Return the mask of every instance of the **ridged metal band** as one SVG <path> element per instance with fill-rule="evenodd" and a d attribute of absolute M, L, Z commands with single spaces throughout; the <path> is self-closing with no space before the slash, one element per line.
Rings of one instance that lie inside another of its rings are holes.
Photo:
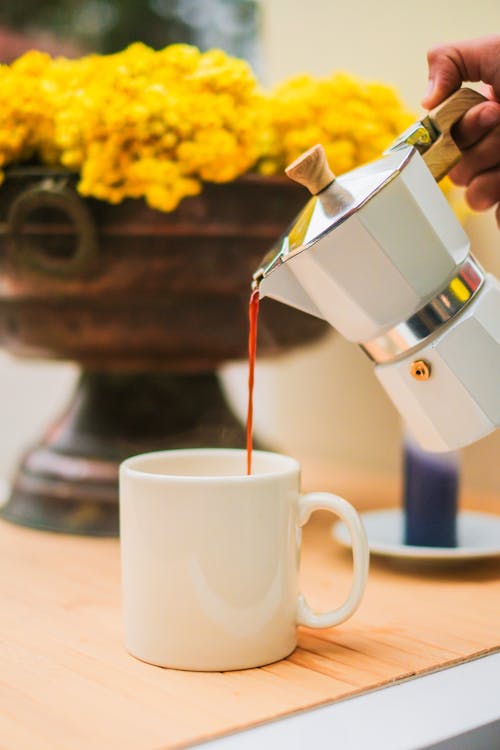
<path fill-rule="evenodd" d="M 391 329 L 379 337 L 370 341 L 361 343 L 361 347 L 372 360 L 378 364 L 392 360 L 408 353 L 408 351 L 423 344 L 428 339 L 439 333 L 440 329 L 452 320 L 468 304 L 484 282 L 485 278 L 483 270 L 472 257 L 468 256 L 467 260 L 462 264 L 456 274 L 436 296 L 407 320 Z"/>

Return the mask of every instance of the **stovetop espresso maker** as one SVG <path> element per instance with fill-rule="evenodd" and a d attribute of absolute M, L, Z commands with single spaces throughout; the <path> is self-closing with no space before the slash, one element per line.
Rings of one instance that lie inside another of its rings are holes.
<path fill-rule="evenodd" d="M 347 339 L 358 343 L 375 364 L 375 374 L 404 419 L 407 428 L 426 451 L 450 451 L 476 441 L 500 426 L 500 283 L 469 254 L 470 242 L 437 183 L 462 156 L 450 131 L 467 110 L 485 98 L 471 89 L 462 88 L 401 135 L 380 159 L 335 178 L 320 144 L 304 154 L 285 170 L 291 178 L 305 185 L 314 196 L 263 260 L 253 278 L 261 297 L 267 296 L 326 320 Z"/>

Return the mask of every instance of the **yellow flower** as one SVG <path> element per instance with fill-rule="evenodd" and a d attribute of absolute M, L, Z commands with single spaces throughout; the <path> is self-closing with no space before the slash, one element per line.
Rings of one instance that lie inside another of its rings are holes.
<path fill-rule="evenodd" d="M 33 50 L 9 66 L 0 66 L 0 167 L 35 159 L 44 164 L 60 165 L 80 174 L 78 189 L 81 194 L 116 203 L 126 198 L 143 198 L 154 208 L 171 212 L 185 196 L 199 194 L 204 181 L 227 182 L 251 170 L 265 174 L 282 173 L 285 165 L 318 141 L 324 145 L 333 170 L 339 174 L 379 156 L 389 142 L 413 120 L 391 88 L 380 83 L 364 82 L 342 72 L 321 80 L 300 75 L 267 92 L 261 90 L 248 64 L 217 49 L 203 53 L 190 45 L 171 45 L 157 52 L 139 42 L 114 55 L 88 55 L 77 60 L 55 59 Z"/>
<path fill-rule="evenodd" d="M 297 76 L 278 86 L 267 98 L 271 148 L 262 161 L 266 175 L 274 162 L 275 171 L 281 171 L 302 152 L 319 141 L 323 144 L 333 171 L 339 175 L 379 156 L 392 140 L 416 118 L 402 106 L 394 90 L 382 84 L 364 82 L 341 72 L 324 79 L 315 79 L 309 76 Z"/>

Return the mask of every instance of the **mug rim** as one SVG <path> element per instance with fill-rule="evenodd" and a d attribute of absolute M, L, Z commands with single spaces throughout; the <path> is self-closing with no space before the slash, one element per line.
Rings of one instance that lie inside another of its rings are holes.
<path fill-rule="evenodd" d="M 121 462 L 119 469 L 120 475 L 124 474 L 138 478 L 157 481 L 169 481 L 192 482 L 198 480 L 205 482 L 235 481 L 248 482 L 265 481 L 271 478 L 283 477 L 295 473 L 300 474 L 300 463 L 291 456 L 272 451 L 260 450 L 252 450 L 253 457 L 265 456 L 275 460 L 281 464 L 274 469 L 257 473 L 245 474 L 184 474 L 150 471 L 134 467 L 144 461 L 164 457 L 187 456 L 208 456 L 212 455 L 223 456 L 239 456 L 246 461 L 247 449 L 229 448 L 181 448 L 152 451 L 130 456 Z"/>

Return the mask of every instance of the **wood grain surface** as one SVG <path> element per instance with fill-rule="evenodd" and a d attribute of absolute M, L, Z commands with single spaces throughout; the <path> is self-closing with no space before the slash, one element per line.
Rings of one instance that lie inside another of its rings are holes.
<path fill-rule="evenodd" d="M 398 564 L 373 559 L 365 599 L 354 617 L 340 627 L 324 631 L 299 630 L 299 648 L 286 660 L 263 668 L 231 673 L 192 673 L 162 669 L 141 662 L 126 654 L 122 643 L 119 552 L 117 540 L 91 539 L 37 532 L 2 522 L 0 526 L 0 585 L 2 613 L 0 619 L 0 749 L 5 750 L 143 750 L 180 747 L 296 711 L 349 696 L 494 651 L 500 647 L 500 559 L 442 566 Z M 330 538 L 331 517 L 319 512 L 305 529 L 301 578 L 303 589 L 313 606 L 325 609 L 343 597 L 350 579 L 350 555 Z M 375 482 L 343 483 L 342 489 L 360 509 L 390 504 L 397 500 L 394 488 Z M 480 498 L 468 502 L 469 507 L 500 513 L 500 500 Z"/>

